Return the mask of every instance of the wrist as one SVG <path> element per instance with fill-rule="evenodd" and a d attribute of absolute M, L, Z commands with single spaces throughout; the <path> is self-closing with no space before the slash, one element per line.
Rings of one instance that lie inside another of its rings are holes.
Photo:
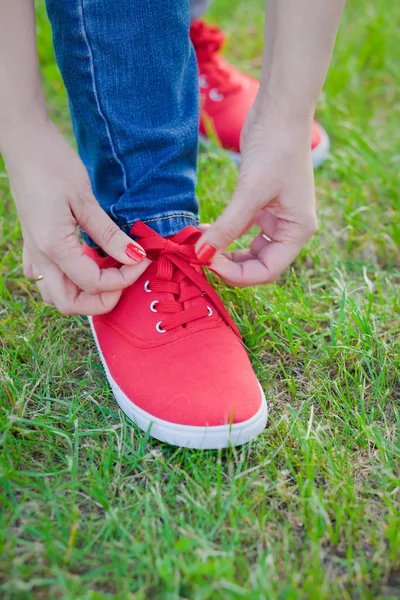
<path fill-rule="evenodd" d="M 285 139 L 292 148 L 303 146 L 307 148 L 311 148 L 311 143 L 312 125 L 314 114 L 314 110 L 303 112 L 292 111 L 288 106 L 283 105 L 274 98 L 267 95 L 262 95 L 259 93 L 252 109 L 252 125 L 258 124 L 267 134 L 277 138 L 279 142 L 285 144 Z"/>
<path fill-rule="evenodd" d="M 291 90 L 286 89 L 280 84 L 273 85 L 271 81 L 267 83 L 261 83 L 254 105 L 255 112 L 258 118 L 262 120 L 273 120 L 278 123 L 286 124 L 300 131 L 303 129 L 309 131 L 313 120 L 316 106 L 316 102 L 309 100 L 305 100 L 301 101 Z"/>
<path fill-rule="evenodd" d="M 28 120 L 21 115 L 7 119 L 4 123 L 0 123 L 0 151 L 6 162 L 8 157 L 18 156 L 23 152 L 26 147 L 31 145 L 31 142 L 37 142 L 54 126 L 48 115 L 47 111 L 38 111 L 38 114 L 31 113 Z"/>

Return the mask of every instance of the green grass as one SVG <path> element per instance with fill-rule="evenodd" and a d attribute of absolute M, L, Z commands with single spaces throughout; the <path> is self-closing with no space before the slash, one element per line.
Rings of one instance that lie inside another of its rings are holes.
<path fill-rule="evenodd" d="M 0 553 L 0 597 L 5 600 L 45 599 L 226 600 L 243 598 L 255 600 L 400 598 L 400 271 L 400 209 L 398 176 L 400 165 L 400 87 L 399 52 L 400 4 L 384 0 L 353 0 L 347 6 L 318 114 L 332 138 L 332 157 L 317 176 L 320 230 L 276 285 L 244 291 L 219 288 L 239 324 L 271 408 L 269 424 L 263 435 L 249 447 L 218 453 L 174 449 L 145 437 L 120 413 L 108 388 L 85 319 L 64 317 L 41 303 L 35 286 L 24 280 L 21 265 L 21 236 L 4 169 L 0 167 L 1 276 L 0 281 Z M 232 34 L 226 52 L 236 64 L 257 75 L 261 61 L 263 0 L 216 0 L 210 16 Z M 198 193 L 204 222 L 216 217 L 234 189 L 236 169 L 215 150 L 200 154 Z M 71 137 L 65 93 L 53 59 L 49 28 L 40 2 L 38 6 L 38 39 L 46 92 L 55 119 L 67 136 Z"/>

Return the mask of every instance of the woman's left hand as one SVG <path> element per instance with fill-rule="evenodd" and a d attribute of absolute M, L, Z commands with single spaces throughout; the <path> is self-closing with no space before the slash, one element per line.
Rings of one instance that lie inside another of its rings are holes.
<path fill-rule="evenodd" d="M 233 197 L 222 214 L 204 233 L 196 245 L 198 256 L 204 255 L 210 257 L 216 249 L 211 265 L 212 269 L 229 285 L 243 287 L 273 282 L 291 264 L 305 243 L 317 229 L 316 208 L 311 150 L 311 119 L 273 117 L 273 110 L 267 120 L 257 116 L 253 110 L 249 114 L 242 136 L 242 159 L 238 181 Z M 261 229 L 253 240 L 248 250 L 239 250 L 228 254 L 225 249 L 253 226 L 257 225 Z"/>

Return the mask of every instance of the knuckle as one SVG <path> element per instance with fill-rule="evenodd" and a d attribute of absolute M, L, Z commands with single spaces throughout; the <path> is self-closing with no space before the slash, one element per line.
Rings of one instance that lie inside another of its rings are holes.
<path fill-rule="evenodd" d="M 235 241 L 239 237 L 240 233 L 237 226 L 230 221 L 227 220 L 221 223 L 216 222 L 216 231 L 217 235 L 229 243 L 229 244 Z"/>
<path fill-rule="evenodd" d="M 96 201 L 93 195 L 89 186 L 86 190 L 85 187 L 78 195 L 79 201 L 74 209 L 75 216 L 77 220 L 83 229 L 87 226 L 92 216 L 92 209 Z"/>
<path fill-rule="evenodd" d="M 118 226 L 112 221 L 110 221 L 110 222 L 105 228 L 102 232 L 101 237 L 102 243 L 104 246 L 108 246 L 114 239 L 114 238 L 120 234 L 120 230 Z"/>
<path fill-rule="evenodd" d="M 101 289 L 99 284 L 97 283 L 89 283 L 82 286 L 83 291 L 84 291 L 90 295 L 94 296 L 100 294 L 102 290 Z"/>
<path fill-rule="evenodd" d="M 37 246 L 40 252 L 46 256 L 50 257 L 54 255 L 56 246 L 53 242 L 51 238 L 48 236 L 44 235 L 43 238 L 38 241 Z"/>
<path fill-rule="evenodd" d="M 36 254 L 38 249 L 38 251 L 46 256 L 51 257 L 55 255 L 59 251 L 61 244 L 61 238 L 55 238 L 54 233 L 55 232 L 44 230 L 40 234 L 40 236 L 34 242 L 35 249 L 32 254 Z"/>
<path fill-rule="evenodd" d="M 74 251 L 77 240 L 74 229 L 70 233 L 63 235 L 56 239 L 54 239 L 54 234 L 48 236 L 44 235 L 42 239 L 38 243 L 38 248 L 40 252 L 52 260 L 60 260 L 71 257 L 71 255 Z"/>
<path fill-rule="evenodd" d="M 52 260 L 56 260 L 62 257 L 65 253 L 65 252 L 59 242 L 54 244 L 49 241 L 44 241 L 40 243 L 39 248 L 40 252 Z"/>

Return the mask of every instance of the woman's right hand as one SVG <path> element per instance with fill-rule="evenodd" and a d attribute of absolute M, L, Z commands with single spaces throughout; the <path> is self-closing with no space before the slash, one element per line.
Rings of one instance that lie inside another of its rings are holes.
<path fill-rule="evenodd" d="M 53 124 L 49 123 L 30 133 L 25 129 L 22 135 L 14 135 L 3 152 L 12 192 L 21 223 L 24 242 L 23 253 L 24 273 L 29 278 L 44 276 L 37 284 L 44 302 L 55 305 L 60 312 L 67 314 L 95 315 L 108 312 L 117 304 L 123 289 L 131 285 L 146 269 L 150 262 L 145 256 L 144 250 L 120 229 L 102 209 L 93 195 L 86 170 L 80 159 Z M 85 254 L 77 236 L 77 225 L 82 227 L 103 250 L 124 265 L 119 268 L 100 269 L 96 263 Z M 133 258 L 126 253 L 127 248 Z"/>

